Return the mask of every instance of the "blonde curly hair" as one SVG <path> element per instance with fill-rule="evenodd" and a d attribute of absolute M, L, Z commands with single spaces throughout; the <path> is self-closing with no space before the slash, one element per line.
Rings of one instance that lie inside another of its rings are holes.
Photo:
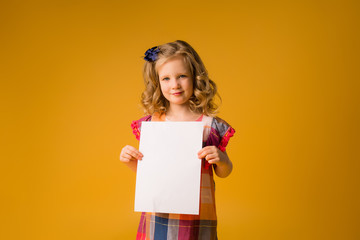
<path fill-rule="evenodd" d="M 217 92 L 216 84 L 208 76 L 207 71 L 201 59 L 195 50 L 185 41 L 178 40 L 173 42 L 168 43 L 158 46 L 158 53 L 155 61 L 145 61 L 143 69 L 143 74 L 145 89 L 141 96 L 141 103 L 144 109 L 145 114 L 153 114 L 156 112 L 162 114 L 167 112 L 169 106 L 169 102 L 162 94 L 159 81 L 158 70 L 160 66 L 173 57 L 183 56 L 186 64 L 188 65 L 194 80 L 193 85 L 193 94 L 189 100 L 189 106 L 191 111 L 211 116 L 215 116 L 218 111 L 218 106 L 214 101 L 215 96 L 218 96 L 221 102 L 221 99 Z"/>

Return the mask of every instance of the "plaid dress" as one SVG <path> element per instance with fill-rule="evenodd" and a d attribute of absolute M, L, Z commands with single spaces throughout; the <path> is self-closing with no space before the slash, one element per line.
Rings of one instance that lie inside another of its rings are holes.
<path fill-rule="evenodd" d="M 139 240 L 217 240 L 217 220 L 215 202 L 215 183 L 213 177 L 213 169 L 211 165 L 203 159 L 202 161 L 201 174 L 200 203 L 200 210 L 199 215 L 179 214 L 151 213 L 143 212 L 141 216 L 136 239 Z M 196 121 L 204 121 L 203 146 L 217 146 L 221 151 L 225 151 L 228 142 L 235 132 L 233 128 L 223 120 L 217 117 L 214 118 L 206 116 L 202 116 Z M 166 121 L 165 115 L 154 114 L 153 116 L 149 115 L 132 122 L 131 126 L 134 134 L 138 140 L 140 139 L 141 121 Z"/>

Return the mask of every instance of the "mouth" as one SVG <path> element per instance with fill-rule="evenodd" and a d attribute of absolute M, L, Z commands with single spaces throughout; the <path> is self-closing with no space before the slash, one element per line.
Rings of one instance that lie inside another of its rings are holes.
<path fill-rule="evenodd" d="M 184 92 L 181 91 L 179 92 L 172 93 L 172 95 L 177 96 L 182 94 Z"/>

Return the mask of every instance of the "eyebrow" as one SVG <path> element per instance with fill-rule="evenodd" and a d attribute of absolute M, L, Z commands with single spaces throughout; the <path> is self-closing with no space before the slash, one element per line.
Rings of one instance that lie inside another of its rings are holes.
<path fill-rule="evenodd" d="M 175 75 L 188 75 L 191 73 L 185 72 L 180 72 L 182 73 L 178 73 Z M 158 76 L 161 78 L 167 77 L 170 75 L 168 74 L 164 75 L 159 76 L 161 75 Z"/>

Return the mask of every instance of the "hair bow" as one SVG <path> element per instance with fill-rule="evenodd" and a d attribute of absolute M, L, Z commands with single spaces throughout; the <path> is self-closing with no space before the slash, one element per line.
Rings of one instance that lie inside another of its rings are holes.
<path fill-rule="evenodd" d="M 160 51 L 158 47 L 156 46 L 154 47 L 153 47 L 149 49 L 145 52 L 145 55 L 144 60 L 151 62 L 156 61 L 158 56 L 158 54 Z"/>

